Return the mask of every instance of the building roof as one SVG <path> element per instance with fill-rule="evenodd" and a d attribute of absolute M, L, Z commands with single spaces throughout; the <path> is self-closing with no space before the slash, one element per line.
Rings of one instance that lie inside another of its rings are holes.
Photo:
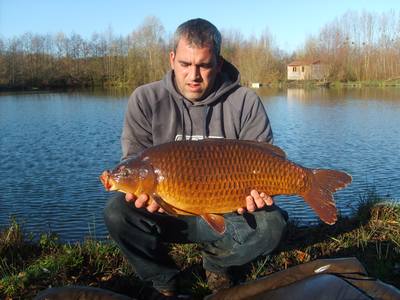
<path fill-rule="evenodd" d="M 319 60 L 295 60 L 291 62 L 287 65 L 290 66 L 302 66 L 307 65 L 318 64 L 322 62 Z"/>

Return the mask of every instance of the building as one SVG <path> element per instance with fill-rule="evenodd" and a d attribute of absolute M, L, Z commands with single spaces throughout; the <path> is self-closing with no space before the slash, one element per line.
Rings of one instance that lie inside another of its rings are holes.
<path fill-rule="evenodd" d="M 287 65 L 287 80 L 322 80 L 326 79 L 327 75 L 326 69 L 326 65 L 322 64 L 320 60 L 306 61 L 308 60 L 295 60 Z"/>
<path fill-rule="evenodd" d="M 259 88 L 263 85 L 262 84 L 257 82 L 253 82 L 252 84 L 251 82 L 251 88 Z"/>

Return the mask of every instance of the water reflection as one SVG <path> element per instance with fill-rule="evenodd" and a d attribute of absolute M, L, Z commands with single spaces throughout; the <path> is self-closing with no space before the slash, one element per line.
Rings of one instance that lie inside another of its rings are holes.
<path fill-rule="evenodd" d="M 287 101 L 298 101 L 309 102 L 322 101 L 322 103 L 330 103 L 334 100 L 338 101 L 341 100 L 349 100 L 353 99 L 364 100 L 370 100 L 385 101 L 389 102 L 393 101 L 395 102 L 399 101 L 400 89 L 395 87 L 377 88 L 365 87 L 367 88 L 343 88 L 339 89 L 319 87 L 320 88 L 311 88 L 307 89 L 303 88 L 288 88 L 286 91 Z M 265 97 L 264 93 L 260 93 Z"/>

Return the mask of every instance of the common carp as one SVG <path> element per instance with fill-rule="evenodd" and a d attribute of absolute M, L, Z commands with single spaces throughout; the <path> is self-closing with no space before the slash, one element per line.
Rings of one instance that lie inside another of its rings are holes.
<path fill-rule="evenodd" d="M 148 194 L 150 198 L 168 213 L 174 215 L 199 215 L 215 230 L 220 233 L 225 232 L 225 223 L 222 214 L 235 211 L 240 207 L 246 207 L 245 197 L 254 189 L 271 196 L 280 195 L 297 195 L 302 197 L 325 223 L 334 224 L 337 219 L 337 213 L 333 195 L 336 190 L 343 188 L 352 181 L 352 177 L 344 172 L 333 170 L 305 168 L 287 159 L 284 151 L 276 146 L 263 142 L 223 139 L 206 139 L 199 141 L 185 141 L 171 142 L 151 147 L 145 150 L 135 157 L 122 162 L 112 171 L 104 171 L 100 177 L 106 191 L 118 191 L 138 195 L 142 193 Z"/>

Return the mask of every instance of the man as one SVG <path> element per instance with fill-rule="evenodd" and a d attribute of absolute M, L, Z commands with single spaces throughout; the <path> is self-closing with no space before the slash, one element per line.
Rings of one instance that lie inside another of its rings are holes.
<path fill-rule="evenodd" d="M 123 159 L 136 155 L 141 151 L 151 146 L 175 140 L 211 138 L 226 138 L 272 142 L 272 133 L 268 118 L 259 97 L 250 89 L 240 86 L 240 78 L 238 70 L 220 56 L 221 42 L 221 35 L 214 25 L 204 19 L 194 19 L 181 24 L 175 33 L 174 48 L 170 53 L 170 61 L 171 69 L 161 81 L 150 83 L 136 89 L 129 99 L 122 136 Z M 260 191 L 253 190 L 246 198 L 246 207 L 239 207 L 237 212 L 224 215 L 228 230 L 222 235 L 215 233 L 200 217 L 190 216 L 173 217 L 166 214 L 155 202 L 149 201 L 149 195 L 116 194 L 109 202 L 105 210 L 105 221 L 111 235 L 141 278 L 153 282 L 153 286 L 162 294 L 168 296 L 176 293 L 176 283 L 179 271 L 168 254 L 166 244 L 171 243 L 202 243 L 203 265 L 206 271 L 209 287 L 214 290 L 230 285 L 229 272 L 230 267 L 244 265 L 259 256 L 268 254 L 276 248 L 286 227 L 286 221 L 279 209 L 273 205 L 272 198 Z"/>

